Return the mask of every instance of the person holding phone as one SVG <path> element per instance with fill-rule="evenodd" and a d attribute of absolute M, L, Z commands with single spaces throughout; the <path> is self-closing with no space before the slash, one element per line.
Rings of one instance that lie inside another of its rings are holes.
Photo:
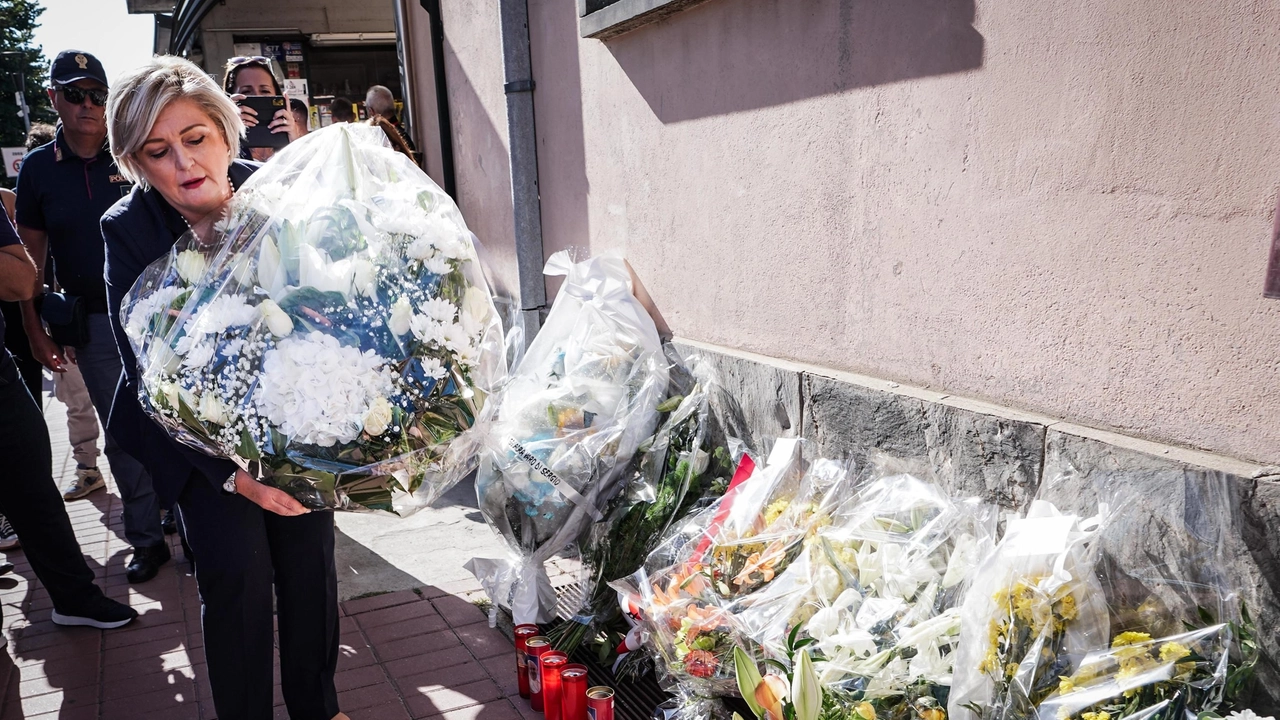
<path fill-rule="evenodd" d="M 262 120 L 257 109 L 243 102 L 248 97 L 278 97 L 283 99 L 279 109 L 266 123 L 272 134 L 285 134 L 287 139 L 282 145 L 295 140 L 305 134 L 290 109 L 290 104 L 274 71 L 272 59 L 262 56 L 240 56 L 229 59 L 224 69 L 223 89 L 240 108 L 240 116 L 246 128 L 255 128 Z M 243 158 L 265 162 L 276 152 L 273 147 L 246 147 L 247 153 L 242 153 Z"/>

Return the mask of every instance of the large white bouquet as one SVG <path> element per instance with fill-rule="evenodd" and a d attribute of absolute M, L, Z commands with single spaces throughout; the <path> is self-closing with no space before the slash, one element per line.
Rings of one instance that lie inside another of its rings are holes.
<path fill-rule="evenodd" d="M 604 256 L 574 263 L 565 250 L 550 257 L 545 274 L 567 276 L 543 326 L 500 395 L 496 417 L 488 433 L 476 482 L 479 506 L 487 521 L 507 542 L 514 555 L 511 560 L 473 559 L 468 565 L 497 603 L 511 608 L 516 623 L 546 622 L 554 617 L 556 601 L 543 566 L 546 560 L 576 541 L 594 523 L 603 519 L 606 505 L 619 491 L 625 480 L 627 466 L 641 441 L 653 433 L 668 382 L 668 370 L 655 324 L 632 292 L 629 270 L 620 258 Z"/>
<path fill-rule="evenodd" d="M 140 277 L 121 307 L 126 330 L 139 362 L 142 405 L 178 439 L 209 454 L 228 457 L 262 481 L 285 490 L 309 507 L 406 513 L 433 501 L 474 466 L 474 425 L 506 371 L 502 326 L 471 235 L 452 200 L 407 158 L 391 149 L 379 128 L 345 124 L 308 135 L 275 156 L 240 188 L 211 232 L 189 233 Z"/>

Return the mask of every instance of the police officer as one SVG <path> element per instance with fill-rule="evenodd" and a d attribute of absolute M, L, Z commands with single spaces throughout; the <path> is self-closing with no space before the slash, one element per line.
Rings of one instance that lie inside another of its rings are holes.
<path fill-rule="evenodd" d="M 88 52 L 68 50 L 59 53 L 51 64 L 49 97 L 61 120 L 54 142 L 36 148 L 24 160 L 18 177 L 16 217 L 19 235 L 35 261 L 42 282 L 46 250 L 53 257 L 57 281 L 68 295 L 78 297 L 86 309 L 87 342 L 79 347 L 60 347 L 46 331 L 33 301 L 23 303 L 23 321 L 35 358 L 55 373 L 64 372 L 67 361 L 77 363 L 92 401 L 104 426 L 121 374 L 121 362 L 108 317 L 104 276 L 105 252 L 99 222 L 105 211 L 131 190 L 132 184 L 119 172 L 107 147 L 105 113 L 108 80 L 100 62 Z M 159 503 L 149 475 L 136 458 L 124 451 L 107 431 L 105 451 L 123 501 L 125 537 L 135 550 L 127 568 L 127 579 L 134 583 L 149 581 L 171 556 L 161 528 Z M 78 468 L 74 482 L 63 495 L 68 499 L 82 497 L 104 485 L 101 475 L 89 468 Z"/>
<path fill-rule="evenodd" d="M 10 517 L 24 540 L 25 553 L 37 577 L 45 586 L 53 602 L 52 621 L 57 624 L 109 628 L 122 627 L 137 617 L 137 611 L 106 597 L 94 583 L 94 575 L 81 553 L 63 503 L 55 489 L 51 475 L 51 449 L 47 429 L 38 406 L 20 378 L 9 352 L 0 346 L 0 456 L 5 458 L 6 472 L 0 475 L 0 513 Z M 23 248 L 7 216 L 0 214 L 0 300 L 26 300 L 34 293 L 36 269 Z M 0 317 L 0 336 L 5 329 Z"/>

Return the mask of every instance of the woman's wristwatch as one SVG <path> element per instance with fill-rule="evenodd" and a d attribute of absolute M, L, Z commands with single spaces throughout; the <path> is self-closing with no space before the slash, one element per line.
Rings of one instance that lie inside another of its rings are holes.
<path fill-rule="evenodd" d="M 237 494 L 236 478 L 238 471 L 232 473 L 224 482 L 222 488 L 226 492 L 232 494 Z"/>

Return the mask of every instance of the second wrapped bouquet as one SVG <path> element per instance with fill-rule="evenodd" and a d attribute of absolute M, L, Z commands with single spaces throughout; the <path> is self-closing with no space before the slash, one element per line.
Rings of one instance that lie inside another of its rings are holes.
<path fill-rule="evenodd" d="M 285 490 L 308 507 L 407 513 L 432 501 L 474 466 L 474 428 L 489 395 L 506 375 L 502 325 L 470 234 L 452 200 L 409 160 L 388 147 L 379 128 L 343 124 L 306 137 L 280 153 L 242 186 L 211 230 L 189 233 L 141 276 L 125 300 L 122 315 L 139 363 L 142 406 L 175 437 L 205 452 L 230 458 L 259 480 Z"/>

